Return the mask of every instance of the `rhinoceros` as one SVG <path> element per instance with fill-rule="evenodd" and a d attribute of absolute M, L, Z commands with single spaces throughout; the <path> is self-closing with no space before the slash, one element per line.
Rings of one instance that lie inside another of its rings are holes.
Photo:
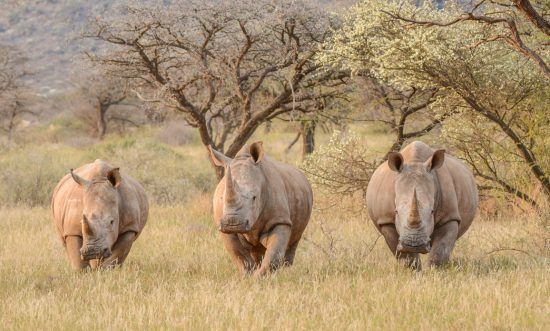
<path fill-rule="evenodd" d="M 221 233 L 223 244 L 237 267 L 243 274 L 253 273 L 255 277 L 262 276 L 284 265 L 291 265 L 299 242 L 311 215 L 313 200 L 312 188 L 304 175 L 294 167 L 276 161 L 265 155 L 262 142 L 256 142 L 242 147 L 233 160 L 210 147 L 210 153 L 213 164 L 225 168 L 225 174 L 216 189 L 213 200 L 214 220 Z"/>
<path fill-rule="evenodd" d="M 383 236 L 392 253 L 411 267 L 420 269 L 419 253 L 430 253 L 428 259 L 430 266 L 439 266 L 447 262 L 457 239 L 465 233 L 472 223 L 478 204 L 478 194 L 476 184 L 472 173 L 461 161 L 442 150 L 434 150 L 422 142 L 416 141 L 411 143 L 399 152 L 390 153 L 386 162 L 379 166 L 372 176 L 367 189 L 366 199 L 369 216 L 378 230 Z"/>
<path fill-rule="evenodd" d="M 64 176 L 54 189 L 51 205 L 54 223 L 67 253 L 71 266 L 76 269 L 103 267 L 121 265 L 126 258 L 134 242 L 142 231 L 146 223 L 148 215 L 148 203 L 144 189 L 137 181 L 103 161 L 98 159 L 92 163 L 84 165 Z"/>

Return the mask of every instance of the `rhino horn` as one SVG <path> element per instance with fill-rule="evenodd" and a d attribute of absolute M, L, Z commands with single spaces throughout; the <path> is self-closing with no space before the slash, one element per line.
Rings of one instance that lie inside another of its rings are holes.
<path fill-rule="evenodd" d="M 419 213 L 417 196 L 416 189 L 414 189 L 413 193 L 413 197 L 409 214 L 408 220 L 409 226 L 413 228 L 417 228 L 420 226 L 421 222 L 420 213 Z"/>
<path fill-rule="evenodd" d="M 233 181 L 231 173 L 231 168 L 227 166 L 226 171 L 226 178 L 225 195 L 225 199 L 227 203 L 231 203 L 235 201 L 237 197 L 235 190 L 235 184 Z"/>
<path fill-rule="evenodd" d="M 87 235 L 93 235 L 93 231 L 87 218 L 84 214 L 82 220 L 83 233 Z"/>

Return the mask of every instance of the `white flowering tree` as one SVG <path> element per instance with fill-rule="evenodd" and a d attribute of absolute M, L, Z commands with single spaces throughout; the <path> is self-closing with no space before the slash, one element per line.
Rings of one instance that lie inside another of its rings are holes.
<path fill-rule="evenodd" d="M 498 24 L 485 24 L 476 20 L 462 20 L 461 24 L 429 25 L 410 22 L 450 22 L 464 14 L 464 9 L 450 4 L 443 10 L 437 10 L 429 5 L 418 7 L 408 1 L 384 2 L 365 0 L 354 7 L 345 15 L 343 27 L 326 44 L 326 50 L 321 60 L 324 64 L 350 69 L 354 72 L 367 71 L 381 81 L 397 89 L 404 89 L 413 86 L 424 90 L 437 89 L 439 98 L 431 105 L 442 115 L 451 108 L 461 113 L 455 116 L 453 137 L 471 137 L 470 149 L 462 148 L 462 152 L 475 151 L 477 157 L 469 159 L 481 181 L 487 184 L 481 186 L 503 191 L 536 204 L 535 191 L 541 192 L 542 200 L 547 201 L 550 196 L 550 161 L 548 157 L 550 150 L 548 112 L 549 88 L 548 79 L 538 62 L 520 52 L 510 43 L 495 42 L 495 37 L 509 34 L 509 26 Z M 540 38 L 547 36 L 538 30 L 530 28 L 530 20 L 523 16 L 515 16 L 514 24 L 519 31 L 531 33 L 521 36 L 523 45 L 536 51 L 538 56 L 546 63 L 549 57 L 548 48 L 540 48 Z M 493 131 L 488 142 L 474 131 L 468 131 L 469 125 L 462 125 L 469 121 L 482 121 Z M 497 152 L 506 154 L 497 172 L 486 166 L 488 161 Z M 485 13 L 502 11 L 501 6 L 488 3 L 478 9 Z M 507 173 L 506 169 L 511 164 L 524 170 Z M 520 172 L 525 180 L 519 182 L 512 176 Z M 459 140 L 454 140 L 458 146 L 466 146 Z M 482 147 L 479 143 L 488 144 L 493 147 Z"/>

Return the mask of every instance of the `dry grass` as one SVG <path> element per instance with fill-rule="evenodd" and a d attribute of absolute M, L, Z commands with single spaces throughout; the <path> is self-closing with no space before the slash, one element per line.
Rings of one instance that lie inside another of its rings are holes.
<path fill-rule="evenodd" d="M 79 273 L 71 271 L 46 207 L 31 208 L 12 204 L 0 210 L 0 329 L 11 330 L 34 329 L 76 330 L 135 329 L 276 329 L 280 330 L 313 329 L 514 330 L 550 330 L 550 287 L 548 261 L 548 224 L 539 215 L 525 215 L 497 220 L 484 216 L 478 218 L 468 233 L 457 243 L 450 266 L 442 269 L 413 272 L 397 264 L 385 244 L 360 208 L 362 201 L 347 201 L 331 208 L 329 202 L 336 199 L 316 193 L 316 210 L 297 253 L 296 264 L 265 279 L 256 280 L 238 275 L 219 239 L 211 218 L 210 193 L 201 194 L 197 180 L 196 188 L 172 192 L 181 202 L 152 206 L 149 222 L 123 267 L 115 270 Z M 109 160 L 110 154 L 133 175 L 143 181 L 152 195 L 166 183 L 178 186 L 180 176 L 210 174 L 204 148 L 196 144 L 162 149 L 147 140 L 131 145 L 132 138 L 113 138 L 88 152 L 62 149 L 58 154 L 67 158 L 54 158 L 48 163 L 54 180 L 73 162 L 91 159 L 94 149 Z M 293 136 L 292 132 L 275 131 L 267 135 L 257 134 L 272 156 L 294 164 L 300 156 L 299 145 L 286 155 L 284 149 Z M 19 178 L 32 174 L 38 163 L 19 167 L 10 153 L 0 158 L 6 173 L 19 174 Z M 364 132 L 366 141 L 375 148 L 383 149 L 389 141 L 379 134 Z M 138 160 L 144 154 L 157 164 L 152 174 L 140 168 Z M 39 146 L 47 154 L 59 147 L 43 144 Z M 49 187 L 40 186 L 47 197 Z M 318 141 L 322 143 L 328 138 L 322 135 Z M 11 193 L 15 184 L 3 191 Z"/>
<path fill-rule="evenodd" d="M 202 195 L 185 205 L 166 207 L 153 206 L 149 223 L 142 236 L 136 243 L 124 267 L 116 270 L 82 273 L 71 272 L 50 219 L 49 211 L 43 208 L 26 209 L 16 208 L 1 210 L 0 233 L 2 240 L 0 255 L 0 325 L 5 329 L 281 329 L 455 329 L 543 330 L 550 328 L 549 307 L 550 288 L 547 260 L 544 256 L 543 229 L 532 220 L 477 221 L 467 235 L 459 241 L 450 266 L 440 270 L 425 270 L 417 274 L 398 265 L 370 223 L 363 215 L 348 215 L 333 209 L 317 211 L 298 250 L 296 264 L 260 281 L 238 276 L 217 236 L 210 215 L 210 198 Z M 519 249 L 523 252 L 510 250 L 494 251 L 503 247 Z"/>

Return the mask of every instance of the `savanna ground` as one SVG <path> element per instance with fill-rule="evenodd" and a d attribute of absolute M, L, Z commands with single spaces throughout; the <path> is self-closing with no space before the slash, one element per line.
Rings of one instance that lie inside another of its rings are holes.
<path fill-rule="evenodd" d="M 126 137 L 111 136 L 104 142 L 91 144 L 75 141 L 54 123 L 35 133 L 36 137 L 17 149 L 1 150 L 0 165 L 2 170 L 0 222 L 0 329 L 187 329 L 333 329 L 494 330 L 548 330 L 550 326 L 550 287 L 548 261 L 548 220 L 539 215 L 486 209 L 456 245 L 450 265 L 442 269 L 414 272 L 398 265 L 361 207 L 362 199 L 347 199 L 336 206 L 331 206 L 334 198 L 315 190 L 316 203 L 312 219 L 297 252 L 295 264 L 261 280 L 239 276 L 219 240 L 211 215 L 211 195 L 214 179 L 203 148 L 192 133 L 184 146 L 173 147 L 162 142 L 156 129 L 144 129 Z M 99 157 L 104 158 L 140 180 L 148 192 L 151 205 L 149 221 L 122 268 L 108 271 L 72 272 L 51 220 L 48 202 L 51 189 L 67 170 Z M 261 129 L 254 138 L 263 139 L 268 154 L 297 165 L 299 158 L 298 146 L 289 154 L 284 154 L 285 144 L 291 141 L 294 133 L 274 130 L 266 135 Z M 387 136 L 374 130 L 363 129 L 360 133 L 370 148 L 384 150 Z M 328 138 L 319 136 L 320 146 Z"/>

